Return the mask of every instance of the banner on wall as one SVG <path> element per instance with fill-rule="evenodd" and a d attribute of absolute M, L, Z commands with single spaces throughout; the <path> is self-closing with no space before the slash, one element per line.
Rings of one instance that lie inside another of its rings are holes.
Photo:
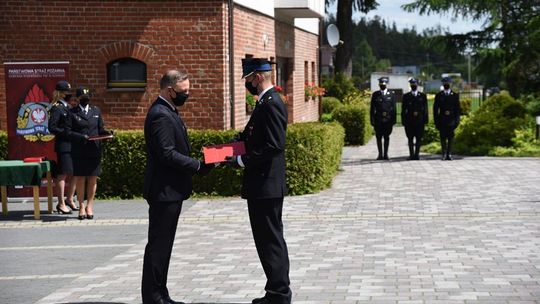
<path fill-rule="evenodd" d="M 21 160 L 28 157 L 43 156 L 50 160 L 56 160 L 56 155 L 54 151 L 54 136 L 48 130 L 49 111 L 52 105 L 53 92 L 56 84 L 59 80 L 68 80 L 68 74 L 69 62 L 4 62 L 6 90 L 6 102 L 8 134 L 8 160 Z M 13 197 L 32 197 L 32 192 L 30 188 L 17 189 L 9 187 L 9 195 Z M 42 187 L 40 196 L 46 196 L 46 189 Z"/>
<path fill-rule="evenodd" d="M 67 80 L 68 76 L 69 62 L 5 62 L 6 102 L 8 133 L 8 159 L 21 159 L 34 156 L 44 156 L 50 160 L 56 160 L 56 155 L 54 151 L 54 135 L 50 134 L 48 126 L 49 111 L 51 107 L 52 95 L 56 83 L 60 80 Z"/>

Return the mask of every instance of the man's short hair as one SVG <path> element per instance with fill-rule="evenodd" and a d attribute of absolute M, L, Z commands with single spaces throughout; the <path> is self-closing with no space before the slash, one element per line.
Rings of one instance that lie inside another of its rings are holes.
<path fill-rule="evenodd" d="M 188 74 L 185 72 L 178 70 L 168 70 L 162 77 L 160 81 L 160 89 L 164 89 L 170 86 L 174 87 L 178 81 L 183 81 L 187 79 L 188 79 Z"/>

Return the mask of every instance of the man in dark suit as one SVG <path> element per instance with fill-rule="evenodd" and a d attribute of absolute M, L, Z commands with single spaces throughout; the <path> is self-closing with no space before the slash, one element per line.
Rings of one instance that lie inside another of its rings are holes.
<path fill-rule="evenodd" d="M 206 165 L 200 161 L 189 156 L 191 148 L 186 128 L 176 108 L 183 105 L 188 97 L 190 84 L 187 73 L 176 70 L 169 70 L 160 80 L 160 95 L 150 108 L 146 117 L 144 129 L 147 157 L 143 196 L 149 204 L 149 219 L 148 242 L 145 249 L 142 279 L 142 298 L 144 304 L 169 304 L 180 303 L 172 300 L 166 287 L 169 264 L 179 216 L 181 211 L 183 201 L 189 198 L 192 192 L 192 175 L 197 174 L 206 175 L 214 165 Z"/>
<path fill-rule="evenodd" d="M 450 86 L 451 82 L 451 78 L 445 76 L 442 80 L 444 90 L 436 94 L 433 109 L 434 122 L 440 134 L 441 147 L 442 151 L 442 160 L 452 160 L 452 154 L 451 156 L 453 138 L 454 136 L 454 130 L 458 127 L 460 120 L 460 106 L 459 95 L 451 90 Z"/>
<path fill-rule="evenodd" d="M 389 137 L 392 132 L 393 126 L 396 121 L 396 99 L 395 94 L 387 89 L 387 85 L 389 81 L 389 77 L 382 77 L 378 79 L 380 90 L 373 93 L 372 95 L 370 107 L 370 120 L 371 124 L 374 128 L 377 142 L 378 154 L 377 160 L 388 160 L 388 150 L 390 141 Z M 384 151 L 382 140 L 384 137 Z"/>
<path fill-rule="evenodd" d="M 409 152 L 409 156 L 408 160 L 419 160 L 420 148 L 425 126 L 428 122 L 428 106 L 426 94 L 418 91 L 418 81 L 414 78 L 410 78 L 409 80 L 411 91 L 403 95 L 403 98 L 401 115 L 402 123 L 405 128 L 406 135 L 408 139 Z"/>
<path fill-rule="evenodd" d="M 266 294 L 261 298 L 253 299 L 252 304 L 291 304 L 292 293 L 290 289 L 288 249 L 283 235 L 282 211 L 284 197 L 287 193 L 285 175 L 285 140 L 288 117 L 286 106 L 274 88 L 271 81 L 271 62 L 261 58 L 242 59 L 243 76 L 247 90 L 254 95 L 258 95 L 258 102 L 245 128 L 238 139 L 245 142 L 246 154 L 240 156 L 229 158 L 229 166 L 244 167 L 242 191 L 242 198 L 247 199 L 249 216 L 256 249 L 267 279 L 265 288 Z"/>

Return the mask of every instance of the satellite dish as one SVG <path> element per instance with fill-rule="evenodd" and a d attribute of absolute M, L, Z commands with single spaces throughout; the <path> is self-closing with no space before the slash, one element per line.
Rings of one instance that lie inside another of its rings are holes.
<path fill-rule="evenodd" d="M 333 47 L 337 46 L 340 42 L 340 36 L 339 31 L 336 25 L 332 24 L 329 24 L 326 29 L 326 35 L 328 43 L 331 47 Z"/>

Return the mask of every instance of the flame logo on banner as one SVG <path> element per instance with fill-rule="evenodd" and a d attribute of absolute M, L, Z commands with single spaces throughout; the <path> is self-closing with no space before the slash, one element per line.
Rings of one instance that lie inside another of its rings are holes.
<path fill-rule="evenodd" d="M 18 112 L 16 134 L 22 136 L 27 140 L 32 142 L 41 141 L 47 142 L 52 140 L 55 137 L 48 131 L 48 125 L 49 111 L 51 107 L 49 100 L 44 91 L 36 84 L 34 84 L 27 94 Z"/>

